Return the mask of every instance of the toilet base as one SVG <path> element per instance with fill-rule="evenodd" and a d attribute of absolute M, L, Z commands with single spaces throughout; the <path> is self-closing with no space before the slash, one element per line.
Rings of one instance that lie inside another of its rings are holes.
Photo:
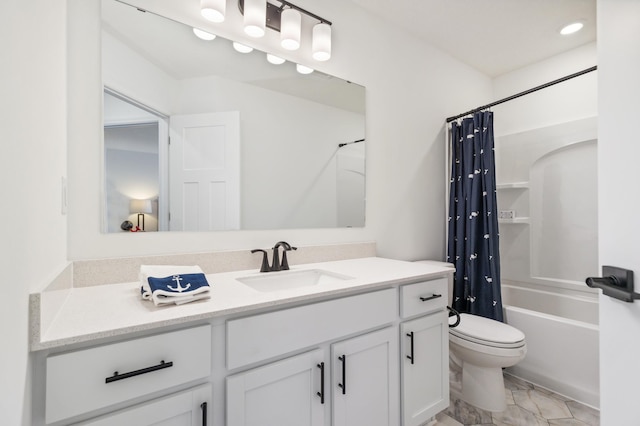
<path fill-rule="evenodd" d="M 504 411 L 507 407 L 506 402 L 503 373 L 501 368 L 496 368 L 478 367 L 465 362 L 462 369 L 462 396 L 464 400 L 472 405 L 485 410 L 496 412 Z"/>

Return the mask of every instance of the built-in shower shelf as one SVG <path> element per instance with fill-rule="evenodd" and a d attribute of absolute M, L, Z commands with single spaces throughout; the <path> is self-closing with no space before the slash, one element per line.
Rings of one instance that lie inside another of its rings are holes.
<path fill-rule="evenodd" d="M 528 217 L 515 217 L 517 218 L 507 219 L 500 219 L 497 221 L 501 224 L 529 224 L 530 222 L 530 218 Z"/>
<path fill-rule="evenodd" d="M 508 183 L 497 184 L 495 188 L 499 190 L 510 189 L 528 189 L 529 187 L 529 182 L 512 182 Z"/>

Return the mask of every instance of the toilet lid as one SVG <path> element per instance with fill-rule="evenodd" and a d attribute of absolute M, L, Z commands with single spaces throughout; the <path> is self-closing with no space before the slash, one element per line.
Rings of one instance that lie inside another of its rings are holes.
<path fill-rule="evenodd" d="M 519 330 L 511 326 L 501 322 L 480 316 L 462 313 L 460 323 L 456 328 L 450 328 L 450 333 L 460 338 L 491 346 L 506 347 L 515 347 L 520 346 L 524 343 L 525 335 Z"/>

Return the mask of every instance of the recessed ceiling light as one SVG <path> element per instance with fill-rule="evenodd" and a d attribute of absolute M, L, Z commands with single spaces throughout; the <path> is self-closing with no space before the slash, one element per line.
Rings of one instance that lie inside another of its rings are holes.
<path fill-rule="evenodd" d="M 560 30 L 560 34 L 565 35 L 573 34 L 574 33 L 582 29 L 584 25 L 582 22 L 575 22 L 568 25 L 567 25 Z"/>

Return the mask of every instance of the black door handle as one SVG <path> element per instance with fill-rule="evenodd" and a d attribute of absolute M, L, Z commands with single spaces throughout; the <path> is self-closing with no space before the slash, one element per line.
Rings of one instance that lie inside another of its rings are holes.
<path fill-rule="evenodd" d="M 410 355 L 405 356 L 411 361 L 411 364 L 414 364 L 414 332 L 410 332 L 405 335 L 410 338 Z"/>
<path fill-rule="evenodd" d="M 207 402 L 203 402 L 200 407 L 201 407 L 202 413 L 202 426 L 207 426 Z"/>
<path fill-rule="evenodd" d="M 337 384 L 342 390 L 342 395 L 346 394 L 346 355 L 342 355 L 337 358 L 342 362 L 342 383 Z"/>
<path fill-rule="evenodd" d="M 316 393 L 320 397 L 321 401 L 321 404 L 324 404 L 325 392 L 324 369 L 325 367 L 324 362 L 320 362 L 322 363 L 317 364 L 317 366 L 320 370 L 320 391 Z"/>

